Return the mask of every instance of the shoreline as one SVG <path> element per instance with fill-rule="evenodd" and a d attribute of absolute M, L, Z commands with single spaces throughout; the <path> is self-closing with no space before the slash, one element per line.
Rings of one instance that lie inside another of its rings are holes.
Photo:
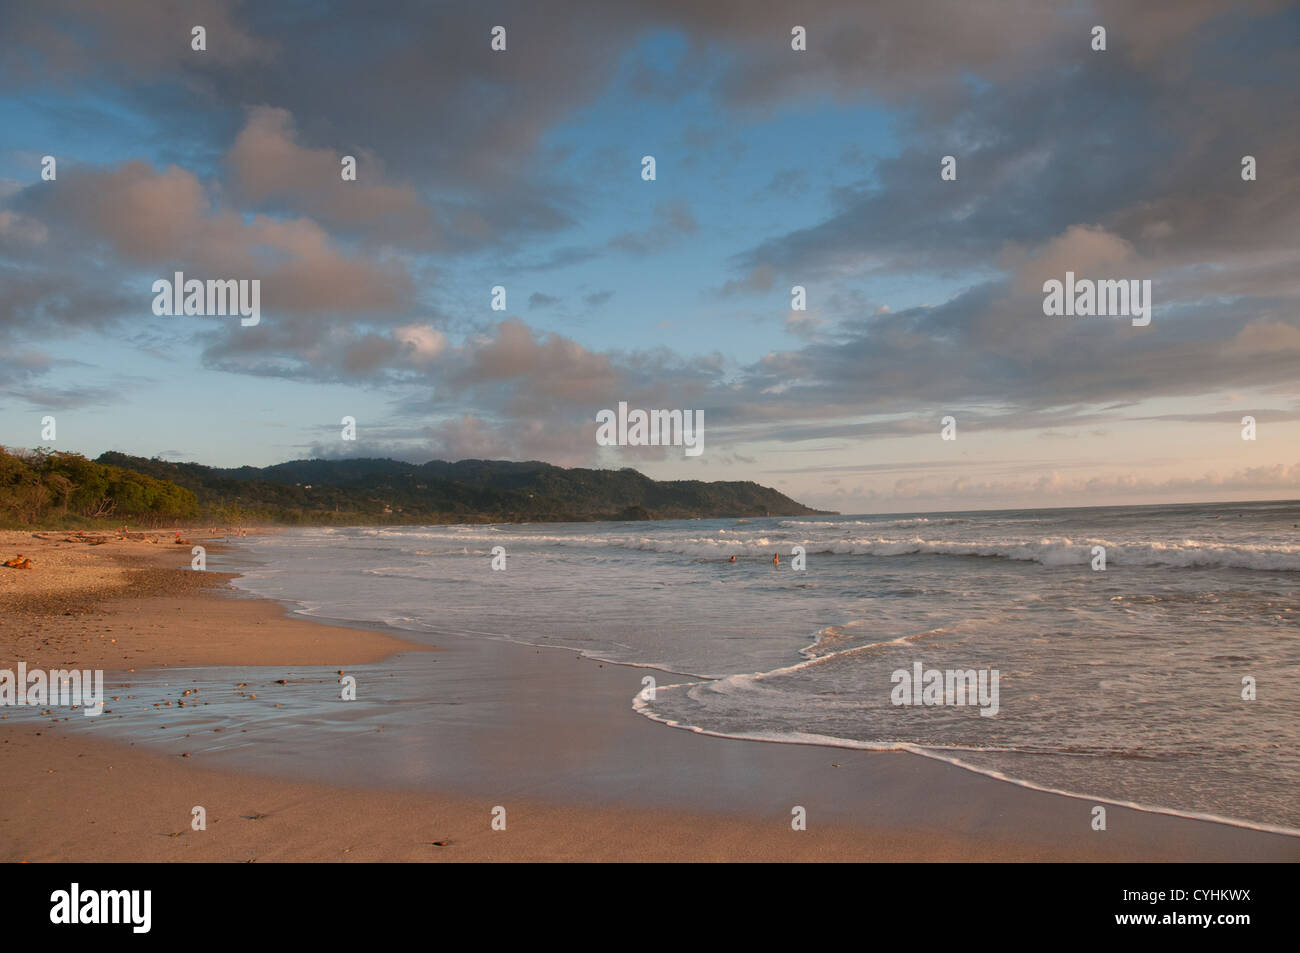
<path fill-rule="evenodd" d="M 90 570 L 45 591 L 89 610 L 44 623 L 45 644 L 15 629 L 12 590 L 0 582 L 4 664 L 72 664 L 65 658 L 132 661 L 131 667 L 99 666 L 152 683 L 179 666 L 198 678 L 220 679 L 228 666 L 275 685 L 273 668 L 348 667 L 370 687 L 382 676 L 428 679 L 419 719 L 432 721 L 437 746 L 399 729 L 365 736 L 356 728 L 325 735 L 317 752 L 299 751 L 290 721 L 254 729 L 241 751 L 169 751 L 36 721 L 0 720 L 0 748 L 11 765 L 11 795 L 0 815 L 0 860 L 1032 860 L 1300 860 L 1300 837 L 1110 805 L 1107 833 L 1089 829 L 1090 800 L 1033 790 L 931 758 L 888 752 L 715 738 L 650 721 L 629 705 L 644 670 L 584 659 L 571 650 L 542 651 L 517 642 L 440 639 L 439 651 L 373 628 L 288 617 L 286 607 L 266 598 L 232 598 L 168 565 L 188 564 L 189 548 L 127 543 L 69 552 L 64 569 Z M 117 575 L 122 558 L 148 557 L 152 551 L 148 584 Z M 315 685 L 274 688 L 283 705 L 311 704 Z M 217 714 L 249 711 L 245 697 L 216 701 Z M 190 808 L 205 805 L 210 829 L 190 830 Z M 791 830 L 791 804 L 807 808 L 807 831 Z M 507 806 L 507 831 L 492 831 L 490 810 Z M 410 784 L 373 784 L 375 778 L 410 770 Z M 203 581 L 229 587 L 230 574 L 207 572 Z M 38 571 L 55 556 L 30 552 Z"/>
<path fill-rule="evenodd" d="M 226 537 L 212 538 L 197 530 L 183 533 L 187 545 L 176 546 L 166 532 L 133 534 L 133 538 L 109 538 L 101 543 L 74 541 L 76 534 L 40 533 L 0 531 L 0 552 L 21 552 L 33 560 L 33 570 L 0 570 L 0 653 L 16 662 L 20 656 L 31 668 L 79 667 L 100 668 L 112 676 L 142 668 L 233 665 L 329 664 L 334 658 L 356 664 L 423 647 L 373 629 L 357 636 L 291 616 L 275 601 L 251 598 L 229 584 L 239 573 L 190 569 L 191 543 L 204 546 L 209 557 L 230 553 L 233 543 Z M 260 639 L 238 627 L 258 627 Z"/>

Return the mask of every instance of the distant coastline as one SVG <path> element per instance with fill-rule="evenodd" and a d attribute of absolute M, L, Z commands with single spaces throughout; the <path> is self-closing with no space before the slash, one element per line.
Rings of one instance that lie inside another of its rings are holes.
<path fill-rule="evenodd" d="M 141 525 L 157 527 L 191 523 L 227 526 L 272 525 L 429 525 L 463 523 L 577 522 L 838 515 L 806 506 L 773 489 L 751 481 L 656 481 L 630 468 L 615 470 L 564 468 L 537 461 L 461 460 L 414 464 L 388 459 L 297 460 L 268 467 L 219 468 L 107 452 L 92 461 L 76 453 L 0 448 L 0 525 L 15 528 L 96 528 Z"/>

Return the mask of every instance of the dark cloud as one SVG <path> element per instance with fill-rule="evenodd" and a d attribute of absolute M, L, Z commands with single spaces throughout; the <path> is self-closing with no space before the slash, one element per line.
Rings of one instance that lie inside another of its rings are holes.
<path fill-rule="evenodd" d="M 1124 318 L 1050 318 L 1042 315 L 1042 295 L 1017 295 L 1001 282 L 977 287 L 942 305 L 844 323 L 824 340 L 790 351 L 773 353 L 747 371 L 743 389 L 730 389 L 734 416 L 755 420 L 895 414 L 930 414 L 942 408 L 972 408 L 966 414 L 980 420 L 980 408 L 1003 409 L 1002 423 L 1018 429 L 1120 419 L 1112 413 L 1085 409 L 1114 402 L 1211 393 L 1243 384 L 1259 387 L 1293 382 L 1300 363 L 1300 316 L 1284 302 L 1245 301 L 1184 306 L 1157 312 L 1149 328 L 1135 328 Z M 893 424 L 877 422 L 870 425 L 845 424 L 849 432 L 889 433 Z M 813 436 L 834 434 L 840 425 L 820 424 L 807 429 Z M 1043 415 L 1071 407 L 1080 409 L 1047 420 Z"/>
<path fill-rule="evenodd" d="M 831 193 L 835 212 L 819 224 L 766 240 L 738 260 L 736 288 L 764 268 L 789 276 L 922 272 L 997 266 L 999 252 L 1040 249 L 1077 225 L 1095 225 L 1130 243 L 1146 260 L 1150 274 L 1214 261 L 1216 274 L 1181 278 L 1190 293 L 1269 294 L 1283 289 L 1294 294 L 1300 207 L 1290 192 L 1300 170 L 1300 138 L 1276 117 L 1300 112 L 1300 88 L 1288 79 L 1300 71 L 1300 47 L 1273 42 L 1271 35 L 1300 30 L 1300 11 L 1277 4 L 1244 5 L 1226 17 L 1207 4 L 1188 4 L 1181 10 L 1130 17 L 1131 6 L 1107 6 L 1105 17 L 1113 47 L 1102 54 L 1076 42 L 1049 68 L 990 84 L 957 86 L 953 103 L 924 103 L 910 114 L 900 155 L 876 161 L 869 181 Z M 1241 181 L 1240 159 L 1249 153 L 1270 171 L 1252 183 Z M 940 181 L 940 159 L 947 154 L 957 159 L 957 181 Z"/>

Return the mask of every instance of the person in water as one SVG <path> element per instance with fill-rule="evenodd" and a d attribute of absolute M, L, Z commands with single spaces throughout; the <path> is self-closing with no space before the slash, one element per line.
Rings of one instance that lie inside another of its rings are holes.
<path fill-rule="evenodd" d="M 774 554 L 773 559 L 773 566 L 779 565 L 779 554 Z"/>
<path fill-rule="evenodd" d="M 737 557 L 735 555 L 731 555 L 729 561 L 730 563 L 734 563 L 737 561 Z"/>

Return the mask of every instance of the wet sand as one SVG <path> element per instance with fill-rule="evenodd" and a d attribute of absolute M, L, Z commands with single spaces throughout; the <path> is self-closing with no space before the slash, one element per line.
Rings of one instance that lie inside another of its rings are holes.
<path fill-rule="evenodd" d="M 19 539 L 28 534 L 0 534 L 3 552 L 21 543 L 35 570 L 3 570 L 0 586 L 0 667 L 103 667 L 115 702 L 97 719 L 17 718 L 0 709 L 0 760 L 6 768 L 6 796 L 0 809 L 0 859 L 7 860 L 1223 860 L 1300 861 L 1300 838 L 1109 806 L 1107 832 L 1091 830 L 1091 802 L 1026 789 L 913 755 L 716 739 L 665 727 L 633 713 L 629 704 L 647 670 L 594 663 L 569 652 L 451 637 L 434 652 L 388 633 L 288 618 L 276 603 L 230 596 L 228 574 L 189 571 L 189 546 L 121 539 L 100 546 Z M 199 683 L 207 707 L 159 714 L 161 701 Z M 358 678 L 358 701 L 326 707 L 323 696 L 337 692 L 337 667 Z M 147 743 L 132 743 L 147 718 L 170 724 Z M 808 830 L 791 830 L 791 809 L 806 808 Z M 191 809 L 206 810 L 207 830 L 191 829 Z M 506 830 L 493 830 L 493 807 L 505 807 Z"/>
<path fill-rule="evenodd" d="M 191 570 L 192 545 L 176 545 L 174 531 L 134 534 L 129 539 L 87 533 L 85 538 L 104 543 L 67 542 L 73 534 L 0 531 L 0 552 L 6 560 L 19 553 L 32 560 L 32 570 L 0 569 L 0 667 L 12 668 L 21 659 L 31 667 L 53 668 L 71 665 L 117 672 L 146 667 L 222 665 L 270 665 L 323 660 L 322 664 L 372 661 L 412 645 L 386 634 L 325 626 L 287 617 L 283 609 L 269 601 L 232 598 L 231 573 Z M 191 530 L 180 537 L 205 548 L 208 560 L 220 555 L 230 545 L 225 537 L 212 538 Z"/>

